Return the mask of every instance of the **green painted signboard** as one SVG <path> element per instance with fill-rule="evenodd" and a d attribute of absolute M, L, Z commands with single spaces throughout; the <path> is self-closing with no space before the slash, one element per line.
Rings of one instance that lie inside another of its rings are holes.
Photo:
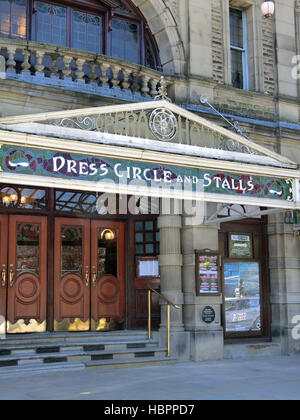
<path fill-rule="evenodd" d="M 251 234 L 230 234 L 229 249 L 229 254 L 230 258 L 252 258 L 253 254 L 252 247 L 252 238 Z"/>
<path fill-rule="evenodd" d="M 158 187 L 168 189 L 180 189 L 235 196 L 244 196 L 256 198 L 274 199 L 285 201 L 294 201 L 292 181 L 279 178 L 271 178 L 253 175 L 242 175 L 226 172 L 201 169 L 139 161 L 104 157 L 49 150 L 22 147 L 18 146 L 2 145 L 0 151 L 0 165 L 3 172 L 12 174 L 33 175 L 64 179 L 81 180 L 97 182 L 103 180 L 109 180 L 117 184 L 142 184 L 149 187 Z"/>

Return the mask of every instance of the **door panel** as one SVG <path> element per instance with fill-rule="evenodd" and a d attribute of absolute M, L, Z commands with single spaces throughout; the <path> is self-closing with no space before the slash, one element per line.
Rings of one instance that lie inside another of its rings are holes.
<path fill-rule="evenodd" d="M 8 267 L 7 290 L 7 333 L 43 332 L 46 331 L 46 310 L 47 288 L 47 218 L 43 217 L 21 216 L 9 216 L 8 244 Z"/>
<path fill-rule="evenodd" d="M 124 258 L 124 224 L 119 222 L 114 222 L 92 221 L 92 225 L 91 229 L 92 233 L 91 258 L 92 272 L 91 305 L 92 331 L 102 331 L 122 328 L 125 315 Z"/>
<path fill-rule="evenodd" d="M 6 314 L 7 292 L 7 247 L 8 225 L 8 216 L 4 215 L 0 215 L 0 267 L 1 271 L 0 284 L 0 335 L 1 335 L 6 333 Z"/>
<path fill-rule="evenodd" d="M 55 331 L 88 331 L 90 328 L 90 221 L 83 219 L 72 219 L 58 218 L 55 222 L 55 242 L 54 246 L 55 250 L 54 259 L 55 263 L 54 272 L 54 327 Z"/>

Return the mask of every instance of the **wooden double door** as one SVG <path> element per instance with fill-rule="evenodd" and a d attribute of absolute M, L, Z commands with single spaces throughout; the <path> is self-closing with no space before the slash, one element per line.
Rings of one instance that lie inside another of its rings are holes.
<path fill-rule="evenodd" d="M 47 217 L 15 215 L 10 216 L 6 215 L 0 215 L 0 262 L 1 266 L 0 289 L 0 334 L 11 333 L 45 332 L 47 327 L 46 320 L 47 280 Z"/>
<path fill-rule="evenodd" d="M 113 222 L 97 220 L 59 218 L 55 219 L 54 249 L 54 331 L 105 331 L 119 329 L 123 327 L 125 315 L 124 229 L 124 222 Z"/>

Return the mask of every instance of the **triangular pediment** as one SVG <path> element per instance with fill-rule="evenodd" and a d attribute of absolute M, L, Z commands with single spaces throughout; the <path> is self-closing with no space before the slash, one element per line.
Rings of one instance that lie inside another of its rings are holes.
<path fill-rule="evenodd" d="M 4 118 L 0 119 L 0 129 L 42 135 L 57 136 L 61 134 L 63 138 L 74 139 L 80 130 L 85 140 L 84 130 L 87 139 L 91 137 L 91 133 L 95 133 L 98 139 L 101 133 L 115 137 L 124 139 L 126 144 L 126 139 L 135 139 L 138 145 L 138 140 L 158 142 L 168 144 L 168 152 L 174 144 L 174 154 L 180 145 L 181 149 L 193 150 L 192 147 L 205 149 L 207 157 L 215 159 L 221 158 L 222 154 L 230 159 L 231 155 L 239 156 L 246 155 L 256 156 L 260 163 L 268 165 L 272 161 L 281 165 L 286 165 L 295 168 L 299 167 L 296 163 L 237 134 L 167 101 L 158 101 L 106 106 L 73 110 Z"/>

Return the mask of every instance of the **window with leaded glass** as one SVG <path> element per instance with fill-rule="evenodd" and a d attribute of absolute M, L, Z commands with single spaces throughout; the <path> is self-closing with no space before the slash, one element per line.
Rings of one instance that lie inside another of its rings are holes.
<path fill-rule="evenodd" d="M 156 220 L 144 220 L 142 221 L 136 221 L 135 226 L 135 244 L 136 256 L 154 256 L 159 255 L 160 250 L 159 245 L 160 238 Z"/>
<path fill-rule="evenodd" d="M 242 89 L 248 89 L 248 74 L 247 51 L 247 42 L 246 19 L 246 15 L 244 10 L 240 9 L 230 8 L 230 33 L 231 55 L 231 73 L 232 85 L 237 88 Z"/>
<path fill-rule="evenodd" d="M 67 46 L 67 35 L 66 31 L 67 19 L 67 7 L 61 7 L 49 3 L 37 1 L 35 5 L 33 20 L 33 34 L 34 40 L 41 42 L 54 44 L 61 46 Z"/>
<path fill-rule="evenodd" d="M 140 45 L 139 26 L 135 23 L 128 22 L 122 19 L 113 19 L 112 24 L 112 56 L 122 59 L 130 61 L 136 63 L 140 63 Z"/>
<path fill-rule="evenodd" d="M 102 21 L 102 17 L 79 11 L 73 9 L 72 14 L 72 47 L 97 53 L 101 53 L 103 49 L 102 46 L 102 32 L 103 26 Z"/>

